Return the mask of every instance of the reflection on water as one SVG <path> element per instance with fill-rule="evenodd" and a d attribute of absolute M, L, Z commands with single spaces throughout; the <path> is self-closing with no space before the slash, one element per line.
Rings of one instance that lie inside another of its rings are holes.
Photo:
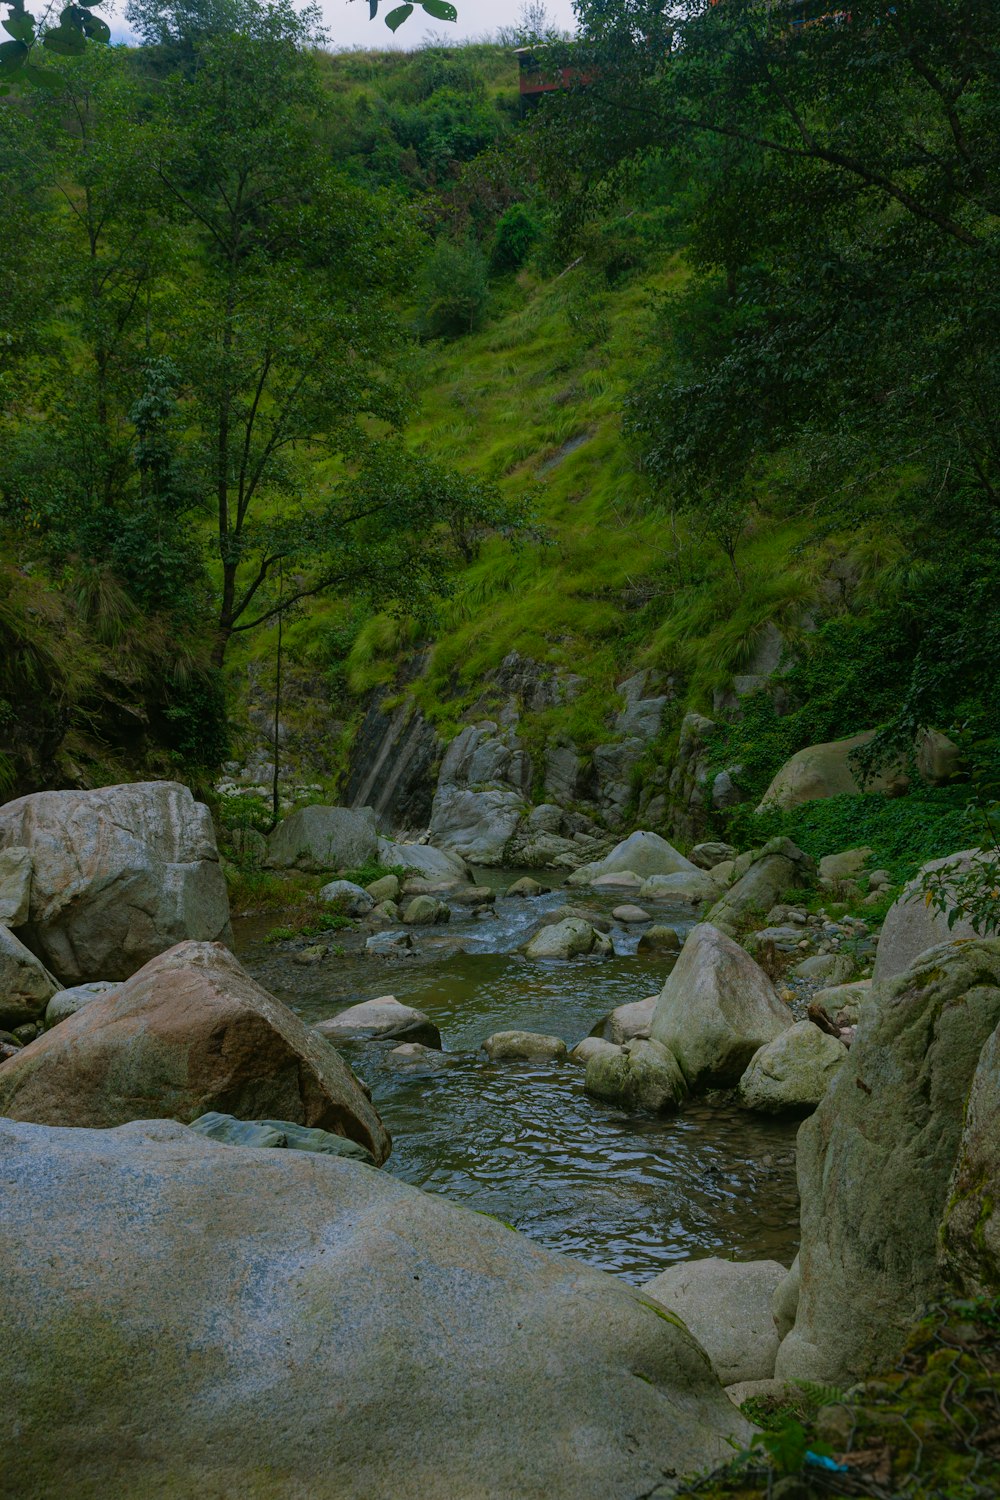
<path fill-rule="evenodd" d="M 357 1001 L 388 993 L 427 1012 L 440 1028 L 445 1050 L 461 1059 L 437 1072 L 397 1070 L 383 1061 L 392 1044 L 363 1044 L 344 1049 L 350 1063 L 372 1088 L 374 1100 L 395 1141 L 386 1169 L 412 1183 L 509 1222 L 539 1242 L 639 1283 L 678 1260 L 705 1254 L 790 1261 L 797 1245 L 798 1215 L 793 1159 L 795 1123 L 773 1122 L 732 1109 L 692 1105 L 675 1118 L 627 1113 L 585 1095 L 582 1068 L 572 1063 L 492 1064 L 476 1049 L 492 1031 L 514 1028 L 556 1034 L 573 1046 L 611 1008 L 659 991 L 665 976 L 664 963 L 636 955 L 637 932 L 614 929 L 615 959 L 539 964 L 514 952 L 548 911 L 568 898 L 565 892 L 532 901 L 499 901 L 497 920 L 458 917 L 445 929 L 417 930 L 416 940 L 427 956 L 400 960 L 332 956 L 316 966 L 298 967 L 288 949 L 263 948 L 246 925 L 241 956 L 252 973 L 309 1021 L 320 1020 Z M 691 918 L 659 910 L 655 917 L 685 929 Z M 585 904 L 610 910 L 616 898 L 588 896 Z M 504 885 L 516 874 L 502 871 Z"/>

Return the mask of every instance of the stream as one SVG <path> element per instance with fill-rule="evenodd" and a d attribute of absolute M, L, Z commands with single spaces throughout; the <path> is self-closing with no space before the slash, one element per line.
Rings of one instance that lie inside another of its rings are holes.
<path fill-rule="evenodd" d="M 294 957 L 308 942 L 266 944 L 263 937 L 279 918 L 246 918 L 234 922 L 239 958 L 253 975 L 308 1022 L 320 1021 L 359 1001 L 389 994 L 426 1012 L 440 1029 L 445 1051 L 459 1059 L 447 1067 L 399 1070 L 385 1061 L 395 1042 L 343 1044 L 343 1054 L 366 1083 L 395 1144 L 384 1169 L 415 1185 L 506 1221 L 538 1242 L 639 1285 L 677 1261 L 709 1255 L 741 1260 L 772 1258 L 789 1265 L 798 1244 L 798 1205 L 794 1166 L 795 1121 L 772 1120 L 726 1105 L 690 1104 L 675 1117 L 630 1113 L 587 1096 L 578 1063 L 490 1063 L 478 1049 L 485 1038 L 497 1030 L 519 1029 L 559 1035 L 572 1047 L 612 1008 L 658 992 L 667 976 L 663 957 L 636 953 L 641 928 L 613 927 L 615 958 L 541 963 L 518 953 L 545 914 L 568 901 L 607 913 L 628 895 L 554 890 L 534 899 L 497 897 L 494 917 L 479 918 L 455 906 L 447 926 L 412 928 L 415 955 L 391 959 L 345 949 L 335 933 L 324 939 L 330 951 L 321 962 L 303 966 Z M 476 880 L 501 892 L 523 873 L 551 884 L 552 872 L 478 870 Z M 692 925 L 690 911 L 644 902 L 649 913 L 683 933 Z"/>

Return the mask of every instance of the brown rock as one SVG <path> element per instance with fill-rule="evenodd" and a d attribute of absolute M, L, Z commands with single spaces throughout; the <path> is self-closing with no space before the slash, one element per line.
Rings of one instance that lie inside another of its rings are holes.
<path fill-rule="evenodd" d="M 378 1115 L 335 1049 L 252 979 L 221 944 L 185 942 L 154 959 L 117 990 L 89 1004 L 32 1043 L 0 1068 L 0 1113 L 14 1119 L 50 1125 L 109 1128 L 137 1119 L 168 1118 L 187 1123 L 212 1109 L 244 1119 L 276 1118 L 327 1130 L 361 1143 L 381 1163 L 389 1154 L 390 1140 Z"/>

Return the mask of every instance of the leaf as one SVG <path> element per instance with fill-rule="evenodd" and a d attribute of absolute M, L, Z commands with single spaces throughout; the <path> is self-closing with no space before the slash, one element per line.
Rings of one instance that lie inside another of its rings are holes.
<path fill-rule="evenodd" d="M 26 64 L 22 70 L 22 75 L 25 80 L 50 92 L 61 93 L 65 87 L 65 81 L 62 75 L 53 70 L 40 67 L 34 64 Z"/>
<path fill-rule="evenodd" d="M 85 12 L 82 18 L 82 27 L 86 36 L 100 43 L 110 43 L 111 35 L 110 26 L 101 18 Z"/>
<path fill-rule="evenodd" d="M 393 9 L 385 18 L 385 22 L 391 31 L 395 32 L 409 17 L 412 13 L 414 8 L 414 4 L 408 3 Z"/>
<path fill-rule="evenodd" d="M 13 40 L 0 45 L 0 76 L 9 76 L 20 72 L 29 51 L 28 47 L 20 40 Z"/>
<path fill-rule="evenodd" d="M 43 41 L 44 47 L 58 55 L 67 56 L 76 56 L 82 54 L 85 49 L 85 39 L 82 29 L 60 24 L 60 26 L 44 34 Z"/>
<path fill-rule="evenodd" d="M 447 0 L 421 0 L 422 7 L 426 13 L 438 20 L 452 22 L 457 20 L 458 13 L 456 7 Z"/>
<path fill-rule="evenodd" d="M 375 19 L 377 15 L 379 0 L 369 0 L 370 14 L 370 21 Z"/>
<path fill-rule="evenodd" d="M 1 23 L 10 36 L 23 43 L 28 45 L 34 40 L 34 18 L 28 13 L 13 13 Z"/>

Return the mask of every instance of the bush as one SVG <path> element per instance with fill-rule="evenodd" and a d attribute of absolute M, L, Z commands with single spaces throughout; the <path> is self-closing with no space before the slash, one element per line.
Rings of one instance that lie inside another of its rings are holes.
<path fill-rule="evenodd" d="M 421 299 L 420 328 L 426 336 L 450 338 L 473 332 L 482 324 L 488 297 L 487 267 L 483 253 L 472 243 L 463 246 L 447 239 L 440 239 L 425 265 L 421 279 Z"/>
<path fill-rule="evenodd" d="M 542 227 L 538 218 L 531 208 L 523 203 L 514 203 L 506 210 L 497 223 L 490 258 L 490 269 L 494 274 L 518 270 L 523 266 L 531 250 L 541 235 Z"/>

